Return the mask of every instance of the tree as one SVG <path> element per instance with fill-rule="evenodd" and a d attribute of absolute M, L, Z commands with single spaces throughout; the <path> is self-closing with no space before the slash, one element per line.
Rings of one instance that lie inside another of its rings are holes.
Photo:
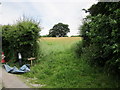
<path fill-rule="evenodd" d="M 69 31 L 70 33 L 70 29 L 69 29 L 67 24 L 59 23 L 55 25 L 54 25 L 52 29 L 50 29 L 49 34 L 49 36 L 54 37 L 62 37 L 66 36 Z"/>

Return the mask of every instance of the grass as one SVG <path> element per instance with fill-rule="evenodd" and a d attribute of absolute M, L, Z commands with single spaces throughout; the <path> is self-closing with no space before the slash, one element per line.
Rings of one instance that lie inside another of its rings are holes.
<path fill-rule="evenodd" d="M 37 85 L 40 85 L 36 87 L 49 88 L 113 88 L 118 87 L 118 82 L 105 74 L 102 70 L 98 69 L 95 69 L 89 66 L 85 61 L 81 59 L 76 57 L 74 53 L 74 45 L 82 39 L 79 37 L 67 37 L 65 38 L 42 38 L 40 39 L 41 43 L 40 42 L 41 50 L 41 55 L 38 63 L 31 67 L 31 72 L 27 73 L 23 75 L 24 77 L 27 81 L 27 83 Z M 32 86 L 30 87 L 34 87 L 36 86 Z"/>

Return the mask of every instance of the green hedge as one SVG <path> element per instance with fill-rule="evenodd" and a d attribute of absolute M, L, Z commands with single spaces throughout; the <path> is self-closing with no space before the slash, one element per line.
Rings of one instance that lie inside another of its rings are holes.
<path fill-rule="evenodd" d="M 98 3 L 94 5 L 89 9 L 87 10 L 91 13 L 84 19 L 84 22 L 80 29 L 83 39 L 82 46 L 80 44 L 78 49 L 82 47 L 82 53 L 85 55 L 86 61 L 87 61 L 92 65 L 104 67 L 105 69 L 106 70 L 110 72 L 120 74 L 120 26 L 119 28 L 120 22 L 120 10 L 119 8 L 120 2 L 116 3 L 104 3 L 98 2 Z M 81 53 L 81 50 L 80 51 Z"/>
<path fill-rule="evenodd" d="M 27 60 L 27 58 L 32 57 L 37 57 L 38 44 L 37 41 L 39 37 L 39 33 L 41 29 L 39 26 L 39 23 L 33 20 L 29 19 L 22 19 L 24 20 L 19 20 L 16 24 L 10 25 L 3 25 L 2 28 L 2 49 L 5 54 L 6 58 L 7 61 L 11 59 L 15 59 L 16 60 L 18 56 L 17 55 L 18 51 L 19 52 L 21 53 L 24 60 Z"/>

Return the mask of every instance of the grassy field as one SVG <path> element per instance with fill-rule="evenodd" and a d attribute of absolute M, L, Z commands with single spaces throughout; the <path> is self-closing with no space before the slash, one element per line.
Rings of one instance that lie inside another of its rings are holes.
<path fill-rule="evenodd" d="M 81 38 L 79 37 L 67 37 L 63 38 L 41 38 L 40 41 L 41 50 L 40 48 L 41 54 L 41 55 L 38 61 L 35 65 L 31 67 L 31 72 L 24 74 L 23 75 L 27 83 L 32 87 L 39 88 L 37 87 L 48 88 L 111 88 L 118 87 L 118 82 L 105 74 L 99 69 L 95 69 L 89 66 L 86 62 L 81 59 L 76 57 L 74 51 L 74 46 L 75 46 L 77 42 L 81 41 Z"/>

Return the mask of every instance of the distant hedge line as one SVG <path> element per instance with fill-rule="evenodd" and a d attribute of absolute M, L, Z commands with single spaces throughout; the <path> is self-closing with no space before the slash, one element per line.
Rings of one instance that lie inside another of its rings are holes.
<path fill-rule="evenodd" d="M 37 41 L 39 37 L 39 33 L 41 29 L 39 26 L 39 22 L 37 22 L 31 19 L 27 19 L 23 18 L 25 19 L 19 20 L 16 24 L 10 25 L 4 25 L 0 26 L 2 27 L 2 50 L 5 54 L 6 58 L 7 61 L 13 59 L 15 59 L 16 60 L 18 56 L 16 55 L 20 52 L 24 60 L 27 60 L 27 58 L 32 57 L 36 57 L 38 53 L 38 51 L 37 53 L 39 46 L 38 48 L 38 44 Z"/>

